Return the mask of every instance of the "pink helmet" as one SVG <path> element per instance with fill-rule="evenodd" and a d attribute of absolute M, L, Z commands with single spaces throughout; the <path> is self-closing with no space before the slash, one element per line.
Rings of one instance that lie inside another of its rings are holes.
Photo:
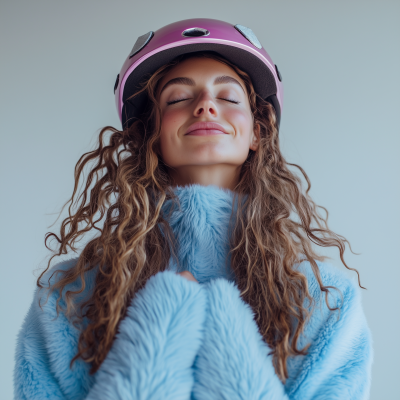
<path fill-rule="evenodd" d="M 144 77 L 155 72 L 158 68 L 180 55 L 200 51 L 212 51 L 219 54 L 236 65 L 250 76 L 256 93 L 274 106 L 279 126 L 281 115 L 283 99 L 283 92 L 282 79 L 278 69 L 251 29 L 241 25 L 233 25 L 223 21 L 212 19 L 187 19 L 167 25 L 154 32 L 150 31 L 137 39 L 116 80 L 114 88 L 116 106 L 123 128 L 129 127 L 142 111 L 146 101 L 145 93 L 128 100 L 140 88 L 140 84 Z"/>

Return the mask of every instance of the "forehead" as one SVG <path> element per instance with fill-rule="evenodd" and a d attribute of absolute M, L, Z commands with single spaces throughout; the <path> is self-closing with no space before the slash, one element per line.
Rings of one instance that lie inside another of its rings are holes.
<path fill-rule="evenodd" d="M 244 89 L 245 87 L 244 83 L 238 74 L 229 66 L 217 60 L 209 58 L 204 58 L 195 57 L 188 59 L 181 62 L 170 70 L 162 79 L 160 83 L 160 88 L 168 81 L 176 77 L 189 77 L 195 80 L 196 84 L 199 81 L 205 81 L 214 79 L 216 76 L 225 75 L 231 76 L 238 80 L 242 85 Z"/>

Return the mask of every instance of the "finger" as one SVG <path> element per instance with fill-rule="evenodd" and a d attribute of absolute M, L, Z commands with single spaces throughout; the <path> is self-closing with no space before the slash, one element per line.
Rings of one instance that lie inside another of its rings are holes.
<path fill-rule="evenodd" d="M 191 272 L 189 271 L 185 271 L 178 273 L 178 274 L 191 281 L 198 282 Z"/>

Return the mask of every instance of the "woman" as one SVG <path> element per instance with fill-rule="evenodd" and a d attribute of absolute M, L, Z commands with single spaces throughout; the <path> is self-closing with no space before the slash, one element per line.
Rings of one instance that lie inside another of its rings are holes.
<path fill-rule="evenodd" d="M 368 397 L 372 357 L 371 338 L 361 305 L 359 287 L 345 275 L 323 261 L 312 246 L 337 246 L 343 263 L 346 239 L 332 232 L 309 195 L 310 182 L 301 167 L 287 163 L 280 152 L 278 131 L 283 97 L 280 74 L 250 29 L 214 20 L 183 20 L 140 37 L 123 67 L 114 88 L 123 131 L 107 126 L 100 133 L 98 149 L 81 156 L 76 168 L 72 206 L 83 169 L 93 161 L 77 210 L 62 222 L 60 237 L 50 232 L 45 239 L 56 238 L 60 246 L 53 256 L 65 254 L 85 232 L 96 228 L 100 234 L 89 242 L 78 257 L 49 268 L 38 278 L 39 287 L 18 338 L 14 378 L 16 399 L 363 399 Z M 298 167 L 309 185 L 304 193 L 300 180 L 288 166 Z M 104 146 L 103 137 L 110 130 L 110 143 Z M 102 228 L 95 225 L 105 217 Z"/>

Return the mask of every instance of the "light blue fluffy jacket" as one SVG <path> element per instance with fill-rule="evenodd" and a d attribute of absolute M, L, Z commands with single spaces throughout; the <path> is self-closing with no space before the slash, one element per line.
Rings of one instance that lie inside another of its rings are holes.
<path fill-rule="evenodd" d="M 307 355 L 290 358 L 288 362 L 289 378 L 284 385 L 275 373 L 269 348 L 262 340 L 249 305 L 242 300 L 230 269 L 225 269 L 225 258 L 228 252 L 229 220 L 233 198 L 231 191 L 213 186 L 192 185 L 175 189 L 180 199 L 181 209 L 174 210 L 169 222 L 179 242 L 179 259 L 183 269 L 191 271 L 200 284 L 185 279 L 175 273 L 176 267 L 171 260 L 169 269 L 150 278 L 131 303 L 111 349 L 96 374 L 89 375 L 89 365 L 79 359 L 70 370 L 70 361 L 76 353 L 79 332 L 62 313 L 56 318 L 55 301 L 59 294 L 55 292 L 41 310 L 37 303 L 40 297 L 46 298 L 45 293 L 36 291 L 34 299 L 18 337 L 14 375 L 15 399 L 75 399 L 147 400 L 164 399 L 244 400 L 323 399 L 368 399 L 372 358 L 371 337 L 361 305 L 360 291 L 356 283 L 334 267 L 324 263 L 318 263 L 324 284 L 338 287 L 344 296 L 340 314 L 329 311 L 309 264 L 305 261 L 298 266 L 307 277 L 311 295 L 316 299 L 317 305 L 301 339 L 300 346 L 311 343 Z M 341 304 L 341 296 L 333 290 L 329 298 L 331 305 Z M 75 258 L 52 267 L 66 269 L 77 263 Z M 94 277 L 88 274 L 88 291 L 93 287 Z M 164 204 L 166 211 L 172 205 L 168 202 Z"/>

